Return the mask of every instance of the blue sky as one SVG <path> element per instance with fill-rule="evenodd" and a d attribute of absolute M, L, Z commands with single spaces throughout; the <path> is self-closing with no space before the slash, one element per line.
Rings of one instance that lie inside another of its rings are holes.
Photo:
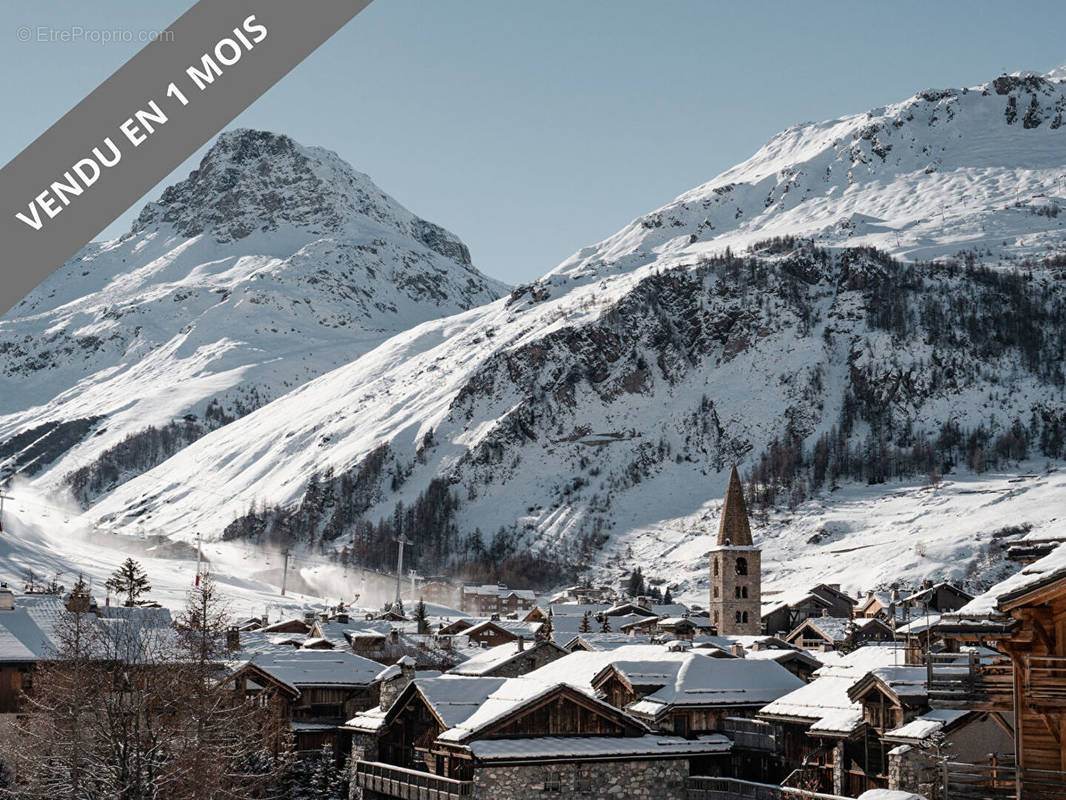
<path fill-rule="evenodd" d="M 446 226 L 467 241 L 481 270 L 514 284 L 539 276 L 577 249 L 600 238 L 745 158 L 779 130 L 800 121 L 825 119 L 897 101 L 923 88 L 974 85 L 1008 70 L 1047 70 L 1066 62 L 1066 2 L 935 2 L 718 2 L 707 0 L 377 0 L 232 124 L 285 132 L 300 141 L 334 149 L 414 212 Z M 164 29 L 192 0 L 37 0 L 0 6 L 0 96 L 7 111 L 0 129 L 0 162 L 5 163 L 140 49 L 133 43 L 18 41 L 18 28 L 148 31 Z M 105 232 L 125 231 L 139 204 Z M 167 180 L 187 175 L 198 155 Z"/>

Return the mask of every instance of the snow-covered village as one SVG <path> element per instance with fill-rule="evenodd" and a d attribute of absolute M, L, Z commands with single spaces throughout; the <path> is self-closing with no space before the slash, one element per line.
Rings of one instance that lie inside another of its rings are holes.
<path fill-rule="evenodd" d="M 1054 25 L 1000 18 L 1005 50 L 931 37 L 957 3 L 928 4 L 922 26 L 852 3 L 845 15 L 789 3 L 771 14 L 694 0 L 649 4 L 556 3 L 565 31 L 516 4 L 477 1 L 481 34 L 462 4 L 377 0 L 259 101 L 234 110 L 151 191 L 28 292 L 20 291 L 0 318 L 0 800 L 814 800 L 1066 800 L 1066 69 L 1046 62 Z M 837 54 L 795 47 L 807 15 L 835 34 Z M 908 63 L 874 65 L 848 19 Z M 406 75 L 395 60 L 413 27 L 433 33 L 410 47 L 418 72 Z M 119 0 L 131 14 L 171 14 L 173 1 L 143 4 Z M 565 71 L 545 93 L 541 57 L 559 42 L 547 68 Z M 355 62 L 387 88 L 364 96 Z M 284 34 L 273 31 L 247 58 L 266 52 Z M 450 28 L 441 5 L 472 27 Z"/>

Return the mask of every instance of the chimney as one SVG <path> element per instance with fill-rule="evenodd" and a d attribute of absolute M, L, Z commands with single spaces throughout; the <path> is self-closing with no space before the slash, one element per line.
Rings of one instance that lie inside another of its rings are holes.
<path fill-rule="evenodd" d="M 395 699 L 415 678 L 415 660 L 409 656 L 404 656 L 382 673 L 387 676 L 382 679 L 379 689 L 379 708 L 384 711 L 390 707 Z"/>
<path fill-rule="evenodd" d="M 522 653 L 525 649 L 525 637 L 522 635 L 520 635 L 517 640 L 517 651 Z"/>
<path fill-rule="evenodd" d="M 927 590 L 933 587 L 933 582 L 930 578 L 925 578 L 922 582 L 921 586 L 922 590 Z"/>
<path fill-rule="evenodd" d="M 345 612 L 337 614 L 336 621 L 342 624 L 349 624 L 349 615 Z"/>
<path fill-rule="evenodd" d="M 14 593 L 8 587 L 6 583 L 0 583 L 0 611 L 7 610 L 15 610 L 15 600 Z"/>
<path fill-rule="evenodd" d="M 240 649 L 240 632 L 237 626 L 230 626 L 226 633 L 226 646 L 228 650 L 235 651 Z"/>
<path fill-rule="evenodd" d="M 389 638 L 388 640 L 390 644 L 394 645 L 398 644 L 398 639 L 399 633 L 397 629 L 394 628 L 389 631 Z"/>
<path fill-rule="evenodd" d="M 738 643 L 735 643 L 731 646 L 730 651 L 733 656 L 737 658 L 744 658 L 745 654 L 745 650 L 742 644 Z"/>

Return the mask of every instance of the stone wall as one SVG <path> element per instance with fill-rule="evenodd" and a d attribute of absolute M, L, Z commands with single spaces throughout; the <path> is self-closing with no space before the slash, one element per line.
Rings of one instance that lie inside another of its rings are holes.
<path fill-rule="evenodd" d="M 637 761 L 571 762 L 557 764 L 480 767 L 475 770 L 473 800 L 529 800 L 530 796 L 546 794 L 569 798 L 603 798 L 607 800 L 685 800 L 685 780 L 689 771 L 687 758 Z"/>

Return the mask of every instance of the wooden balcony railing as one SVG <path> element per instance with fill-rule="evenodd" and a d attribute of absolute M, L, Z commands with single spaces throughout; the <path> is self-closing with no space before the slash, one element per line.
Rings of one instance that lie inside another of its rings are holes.
<path fill-rule="evenodd" d="M 960 707 L 973 709 L 1011 711 L 1013 706 L 1013 664 L 1006 656 L 982 657 L 972 651 L 967 653 L 931 654 L 926 655 L 927 676 L 929 696 L 934 706 L 947 708 Z"/>
<path fill-rule="evenodd" d="M 1032 705 L 1041 707 L 1056 706 L 1066 706 L 1066 657 L 1040 656 L 1027 655 L 1024 662 L 1024 681 L 1026 696 Z"/>
<path fill-rule="evenodd" d="M 1028 769 L 1020 770 L 1011 765 L 995 764 L 966 764 L 949 762 L 943 765 L 942 784 L 944 788 L 944 800 L 1012 800 L 1019 796 L 1018 790 L 1020 781 L 1020 797 L 1024 800 L 1066 800 L 1066 773 Z"/>
<path fill-rule="evenodd" d="M 779 743 L 777 735 L 777 725 L 749 718 L 727 717 L 723 719 L 722 732 L 732 740 L 735 750 L 743 750 L 776 753 L 779 749 Z"/>
<path fill-rule="evenodd" d="M 717 777 L 694 776 L 688 778 L 686 784 L 686 795 L 689 800 L 772 800 L 849 800 L 845 797 L 795 788 L 731 778 Z"/>
<path fill-rule="evenodd" d="M 456 800 L 470 796 L 472 789 L 472 781 L 460 781 L 433 774 L 377 762 L 360 761 L 356 761 L 354 777 L 357 785 L 361 788 L 403 800 Z"/>

